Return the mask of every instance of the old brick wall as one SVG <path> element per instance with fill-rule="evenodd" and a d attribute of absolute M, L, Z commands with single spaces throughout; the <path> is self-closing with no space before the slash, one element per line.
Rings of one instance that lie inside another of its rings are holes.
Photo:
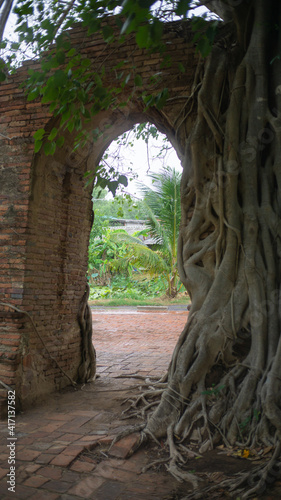
<path fill-rule="evenodd" d="M 55 123 L 46 106 L 37 101 L 28 102 L 24 89 L 19 86 L 25 80 L 29 66 L 36 67 L 36 63 L 27 62 L 0 87 L 0 213 L 1 217 L 0 254 L 1 269 L 0 280 L 0 381 L 16 390 L 18 402 L 21 406 L 69 383 L 56 363 L 54 358 L 68 375 L 75 379 L 81 356 L 80 347 L 81 340 L 77 316 L 79 305 L 86 285 L 87 250 L 92 218 L 91 189 L 84 186 L 83 174 L 94 167 L 111 141 L 134 124 L 143 121 L 151 121 L 163 132 L 167 134 L 181 156 L 184 152 L 184 139 L 187 131 L 180 128 L 185 111 L 182 104 L 191 91 L 197 60 L 188 27 L 183 29 L 179 23 L 169 24 L 166 34 L 167 51 L 171 56 L 170 66 L 162 67 L 159 54 L 150 54 L 136 47 L 132 35 L 121 44 L 117 41 L 107 46 L 100 35 L 88 37 L 80 25 L 71 31 L 72 44 L 84 55 L 91 59 L 93 69 L 97 69 L 101 64 L 105 65 L 108 84 L 114 84 L 115 73 L 112 68 L 122 60 L 127 60 L 122 71 L 142 75 L 144 88 L 136 89 L 133 99 L 122 109 L 109 110 L 96 115 L 86 126 L 90 130 L 97 127 L 105 132 L 100 139 L 73 153 L 73 134 L 67 134 L 64 146 L 51 157 L 41 152 L 33 154 L 33 134 L 39 127 L 52 127 Z M 142 91 L 156 92 L 165 87 L 169 89 L 170 99 L 162 111 L 154 109 L 145 110 L 141 96 Z M 132 89 L 134 79 L 132 76 L 119 100 L 125 100 Z M 1 385 L 0 390 L 0 406 L 5 400 L 7 390 Z M 151 76 L 161 71 L 161 80 L 156 83 L 151 81 Z M 186 67 L 185 74 L 179 69 L 179 62 Z"/>

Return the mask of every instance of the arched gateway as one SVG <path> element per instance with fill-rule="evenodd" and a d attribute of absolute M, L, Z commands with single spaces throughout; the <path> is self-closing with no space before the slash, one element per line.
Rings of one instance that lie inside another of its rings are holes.
<path fill-rule="evenodd" d="M 119 97 L 126 105 L 100 112 L 86 125 L 90 131 L 98 129 L 101 133 L 98 139 L 73 152 L 74 135 L 69 133 L 62 148 L 56 150 L 55 156 L 45 156 L 44 151 L 33 154 L 33 134 L 40 128 L 50 129 L 56 124 L 46 106 L 37 101 L 29 102 L 21 86 L 30 67 L 36 68 L 36 62 L 27 62 L 0 87 L 0 212 L 1 216 L 0 255 L 1 268 L 0 285 L 0 381 L 15 390 L 19 405 L 24 405 L 45 394 L 69 384 L 69 378 L 77 380 L 83 354 L 78 312 L 86 288 L 87 250 L 92 220 L 91 188 L 85 188 L 84 173 L 93 169 L 112 140 L 138 122 L 151 121 L 168 136 L 180 156 L 184 156 L 182 136 L 187 133 L 184 103 L 192 91 L 193 80 L 198 59 L 195 53 L 187 23 L 169 23 L 165 29 L 166 56 L 170 56 L 169 64 L 163 65 L 161 55 L 137 48 L 132 35 L 122 42 L 106 44 L 101 35 L 87 36 L 83 27 L 78 26 L 70 32 L 73 47 L 92 61 L 93 70 L 105 66 L 107 85 L 115 85 L 118 62 L 124 61 L 122 72 L 131 76 Z M 156 94 L 163 88 L 168 88 L 169 97 L 163 109 L 159 110 L 154 106 L 146 110 L 141 93 Z M 2 383 L 0 390 L 2 408 L 6 407 L 7 390 Z M 133 88 L 136 73 L 142 77 L 143 87 Z M 160 79 L 152 78 L 158 72 Z M 128 99 L 133 90 L 133 98 Z M 181 126 L 184 121 L 185 131 Z"/>

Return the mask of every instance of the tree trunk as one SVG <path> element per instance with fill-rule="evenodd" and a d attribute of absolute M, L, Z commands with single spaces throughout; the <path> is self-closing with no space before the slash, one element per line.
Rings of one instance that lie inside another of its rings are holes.
<path fill-rule="evenodd" d="M 196 123 L 188 139 L 182 184 L 182 219 L 179 243 L 179 268 L 180 276 L 192 299 L 188 322 L 177 343 L 169 369 L 168 384 L 158 407 L 148 420 L 146 431 L 158 437 L 172 433 L 184 440 L 196 436 L 203 452 L 219 442 L 250 447 L 262 444 L 277 446 L 281 436 L 281 404 L 280 276 L 281 196 L 281 141 L 280 102 L 281 7 L 280 2 L 258 0 L 244 3 L 243 12 L 236 11 L 236 26 L 234 32 L 218 40 L 205 64 L 200 90 L 197 95 L 198 111 Z"/>

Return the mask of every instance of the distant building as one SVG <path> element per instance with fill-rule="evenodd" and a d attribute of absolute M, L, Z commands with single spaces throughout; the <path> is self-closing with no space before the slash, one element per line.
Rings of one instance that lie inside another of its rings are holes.
<path fill-rule="evenodd" d="M 126 231 L 129 235 L 133 235 L 135 232 L 140 231 L 147 229 L 146 222 L 145 220 L 120 219 L 111 218 L 110 220 L 109 218 L 109 227 L 113 229 L 122 229 Z M 148 246 L 156 244 L 155 240 L 148 235 L 147 237 L 142 236 L 138 237 Z"/>
<path fill-rule="evenodd" d="M 137 231 L 141 231 L 145 229 L 146 229 L 146 221 L 144 220 L 119 219 L 118 219 L 113 218 L 109 220 L 109 226 L 110 228 L 119 229 L 123 229 L 130 235 L 131 235 Z"/>

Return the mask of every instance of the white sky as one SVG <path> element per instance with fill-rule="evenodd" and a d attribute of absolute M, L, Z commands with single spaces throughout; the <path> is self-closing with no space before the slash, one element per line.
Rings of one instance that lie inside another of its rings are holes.
<path fill-rule="evenodd" d="M 120 155 L 122 158 L 121 166 L 124 173 L 128 172 L 130 166 L 135 174 L 136 172 L 138 176 L 137 180 L 129 181 L 128 187 L 124 189 L 133 196 L 140 197 L 137 184 L 141 182 L 151 187 L 151 182 L 149 178 L 150 172 L 159 172 L 164 165 L 169 166 L 176 169 L 177 171 L 182 172 L 182 169 L 180 161 L 173 147 L 170 148 L 163 159 L 154 158 L 158 153 L 162 143 L 164 135 L 159 133 L 159 139 L 157 140 L 151 137 L 149 140 L 149 155 L 147 155 L 147 145 L 143 139 L 134 140 L 134 146 L 121 146 Z M 107 151 L 107 152 L 114 151 L 116 147 L 116 143 L 112 142 Z M 108 162 L 112 166 L 116 165 L 116 169 L 118 167 L 117 163 L 108 158 Z"/>

